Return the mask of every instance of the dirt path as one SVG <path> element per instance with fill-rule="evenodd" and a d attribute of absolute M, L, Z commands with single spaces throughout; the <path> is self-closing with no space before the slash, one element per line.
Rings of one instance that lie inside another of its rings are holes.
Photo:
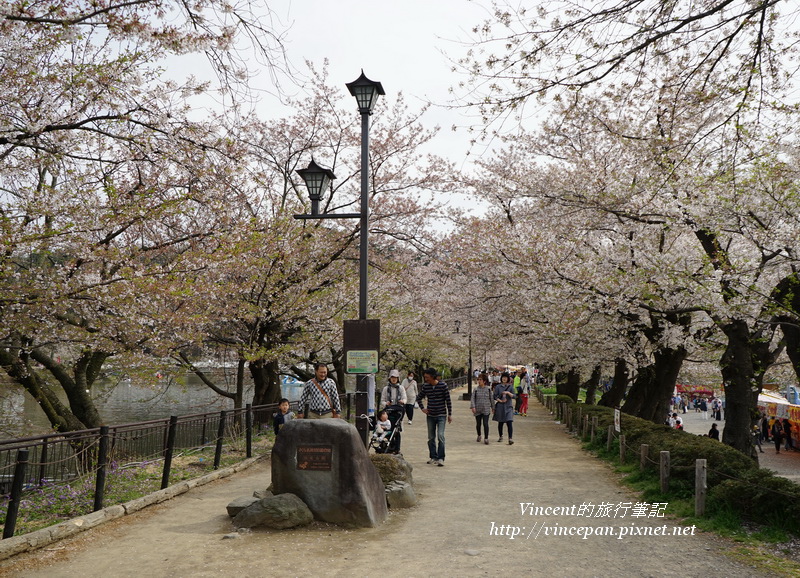
<path fill-rule="evenodd" d="M 187 577 L 233 575 L 250 577 L 273 576 L 425 576 L 436 575 L 477 576 L 511 575 L 584 576 L 761 576 L 766 574 L 731 558 L 732 543 L 682 527 L 673 520 L 657 517 L 585 517 L 568 510 L 564 515 L 522 515 L 520 502 L 543 507 L 578 507 L 583 504 L 638 502 L 636 497 L 620 486 L 606 466 L 583 452 L 534 399 L 529 416 L 515 420 L 515 445 L 498 444 L 494 422 L 489 446 L 475 442 L 474 423 L 466 401 L 454 401 L 454 423 L 448 426 L 446 467 L 427 466 L 425 421 L 419 419 L 405 429 L 402 450 L 414 469 L 414 482 L 421 501 L 415 508 L 393 513 L 380 528 L 349 530 L 319 523 L 300 530 L 279 531 L 257 530 L 229 540 L 223 537 L 233 531 L 224 507 L 232 499 L 269 485 L 269 463 L 261 463 L 241 473 L 193 490 L 169 502 L 94 529 L 40 551 L 0 563 L 0 575 L 28 577 Z M 609 528 L 615 535 L 588 536 L 548 535 L 582 527 Z M 674 527 L 689 535 L 672 536 Z"/>

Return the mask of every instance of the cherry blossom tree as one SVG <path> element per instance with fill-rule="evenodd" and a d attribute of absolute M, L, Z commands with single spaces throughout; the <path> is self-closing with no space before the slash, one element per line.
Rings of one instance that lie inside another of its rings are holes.
<path fill-rule="evenodd" d="M 488 178 L 478 189 L 491 191 L 508 223 L 508 236 L 518 239 L 513 229 L 520 220 L 538 219 L 536 229 L 546 232 L 561 259 L 549 261 L 543 272 L 584 293 L 583 300 L 593 311 L 611 313 L 644 340 L 645 365 L 638 364 L 637 377 L 627 403 L 629 411 L 641 414 L 643 408 L 659 408 L 671 391 L 681 363 L 695 346 L 693 341 L 725 336 L 719 360 L 725 384 L 728 412 L 724 441 L 750 454 L 750 415 L 765 372 L 783 348 L 775 333 L 779 320 L 793 315 L 786 290 L 795 278 L 797 229 L 795 179 L 786 172 L 789 158 L 793 158 L 793 131 L 773 122 L 774 129 L 764 137 L 742 125 L 728 128 L 713 111 L 706 114 L 688 102 L 668 113 L 645 115 L 634 107 L 618 108 L 610 99 L 576 96 L 555 119 L 531 138 L 518 138 L 485 168 Z M 720 127 L 712 139 L 703 128 Z M 774 119 L 781 119 L 786 109 L 773 110 Z M 524 173 L 517 170 L 518 166 L 537 167 Z M 541 263 L 533 255 L 523 262 Z M 497 253 L 507 260 L 508 249 Z M 658 409 L 650 419 L 659 420 Z"/>
<path fill-rule="evenodd" d="M 679 363 L 691 349 L 691 341 L 718 343 L 728 411 L 723 441 L 750 454 L 750 415 L 765 372 L 784 346 L 775 329 L 786 320 L 786 342 L 792 343 L 795 315 L 791 290 L 796 274 L 796 222 L 791 216 L 796 181 L 786 173 L 787 160 L 795 156 L 795 109 L 787 104 L 794 82 L 794 33 L 779 16 L 796 10 L 781 2 L 618 3 L 585 4 L 544 3 L 535 10 L 497 5 L 494 17 L 476 30 L 476 42 L 462 63 L 470 72 L 467 101 L 482 110 L 488 128 L 493 120 L 513 114 L 526 121 L 534 104 L 548 104 L 550 117 L 531 140 L 515 135 L 519 142 L 497 166 L 537 166 L 532 175 L 510 174 L 498 204 L 509 215 L 529 197 L 561 207 L 563 215 L 592 215 L 573 237 L 584 266 L 600 274 L 589 280 L 565 261 L 564 275 L 612 306 L 646 338 L 648 355 Z M 637 383 L 647 383 L 640 370 L 629 400 L 632 409 L 649 405 Z"/>
<path fill-rule="evenodd" d="M 7 374 L 31 392 L 55 428 L 64 431 L 97 426 L 101 421 L 89 392 L 109 358 L 125 364 L 164 349 L 160 342 L 169 334 L 152 322 L 159 312 L 170 313 L 150 289 L 181 292 L 172 282 L 204 266 L 195 255 L 215 252 L 220 241 L 215 236 L 228 225 L 220 208 L 230 159 L 230 140 L 217 128 L 221 124 L 209 114 L 208 122 L 190 121 L 187 98 L 199 95 L 209 87 L 190 78 L 181 83 L 165 79 L 159 64 L 168 55 L 205 51 L 220 74 L 219 90 L 232 95 L 245 67 L 231 50 L 239 33 L 267 32 L 245 3 L 235 8 L 215 1 L 168 5 L 153 1 L 126 3 L 102 2 L 7 2 L 0 10 L 0 140 L 2 233 L 4 250 L 0 267 L 2 286 L 0 363 Z M 278 66 L 282 47 L 276 34 L 254 34 L 261 55 Z M 66 393 L 67 406 L 60 401 L 58 387 Z"/>
<path fill-rule="evenodd" d="M 229 347 L 248 369 L 255 385 L 253 404 L 274 403 L 281 397 L 279 374 L 289 371 L 304 380 L 310 377 L 309 365 L 318 360 L 333 364 L 341 388 L 344 384 L 340 345 L 342 320 L 356 318 L 358 241 L 360 232 L 358 220 L 294 220 L 292 215 L 306 212 L 307 192 L 296 172 L 312 159 L 331 168 L 337 177 L 321 203 L 321 212 L 357 212 L 359 199 L 360 121 L 343 89 L 328 86 L 326 70 L 317 73 L 312 67 L 313 92 L 306 97 L 288 101 L 295 113 L 277 121 L 247 120 L 239 138 L 244 151 L 238 162 L 243 169 L 228 196 L 237 209 L 235 228 L 242 236 L 231 243 L 238 251 L 220 261 L 214 283 L 206 284 L 191 300 L 208 321 L 200 337 L 219 346 Z M 370 249 L 370 315 L 381 318 L 391 348 L 398 348 L 393 320 L 406 315 L 402 300 L 409 300 L 395 280 L 407 270 L 411 255 L 434 245 L 435 231 L 428 231 L 429 218 L 436 216 L 438 204 L 427 202 L 427 194 L 448 187 L 450 165 L 435 157 L 422 155 L 418 150 L 437 133 L 422 126 L 421 111 L 411 111 L 399 95 L 391 106 L 384 105 L 374 114 L 371 132 Z M 195 366 L 184 352 L 178 358 L 190 368 Z M 201 344 L 186 341 L 184 351 Z"/>
<path fill-rule="evenodd" d="M 654 0 L 565 2 L 560 0 L 551 0 L 528 6 L 524 3 L 493 2 L 492 16 L 474 27 L 467 54 L 458 60 L 456 68 L 469 75 L 456 92 L 464 104 L 479 107 L 487 123 L 512 113 L 524 117 L 533 111 L 535 100 L 551 96 L 557 98 L 588 88 L 626 93 L 676 62 L 680 68 L 668 81 L 674 89 L 673 95 L 677 102 L 698 90 L 705 91 L 722 80 L 731 97 L 725 110 L 725 116 L 737 116 L 739 107 L 772 101 L 777 87 L 785 83 L 783 63 L 796 57 L 796 31 L 791 27 L 798 10 L 792 4 L 778 1 L 717 0 L 701 3 L 680 0 L 667 3 Z M 657 95 L 658 87 L 650 84 L 648 98 Z"/>

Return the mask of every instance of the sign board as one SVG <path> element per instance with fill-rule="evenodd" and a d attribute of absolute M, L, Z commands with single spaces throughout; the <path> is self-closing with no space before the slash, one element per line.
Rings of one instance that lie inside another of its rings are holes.
<path fill-rule="evenodd" d="M 346 352 L 346 372 L 356 374 L 373 374 L 378 372 L 378 350 L 352 350 Z"/>
<path fill-rule="evenodd" d="M 297 445 L 297 469 L 309 471 L 331 471 L 332 461 L 332 445 Z"/>
<path fill-rule="evenodd" d="M 343 344 L 346 374 L 375 374 L 379 370 L 380 330 L 380 320 L 374 319 L 370 320 L 345 320 L 343 326 Z"/>
<path fill-rule="evenodd" d="M 621 433 L 621 415 L 620 408 L 615 406 L 614 411 L 614 423 L 615 431 L 619 433 L 620 431 Z"/>

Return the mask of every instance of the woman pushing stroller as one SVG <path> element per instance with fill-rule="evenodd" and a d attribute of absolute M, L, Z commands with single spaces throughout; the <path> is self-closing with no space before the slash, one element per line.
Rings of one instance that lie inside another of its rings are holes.
<path fill-rule="evenodd" d="M 407 399 L 405 388 L 401 386 L 399 378 L 400 375 L 398 369 L 393 369 L 389 372 L 388 381 L 381 393 L 380 404 L 381 410 L 387 411 L 387 418 L 392 424 L 392 433 L 388 451 L 392 453 L 400 453 L 400 433 L 404 410 Z"/>

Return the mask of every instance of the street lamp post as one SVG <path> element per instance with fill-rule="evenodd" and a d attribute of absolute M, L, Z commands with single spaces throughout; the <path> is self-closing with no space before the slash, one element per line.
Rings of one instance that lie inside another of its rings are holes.
<path fill-rule="evenodd" d="M 293 215 L 297 219 L 333 219 L 360 218 L 359 275 L 359 321 L 367 322 L 368 298 L 368 235 L 369 213 L 369 118 L 380 95 L 386 95 L 380 82 L 373 81 L 364 76 L 363 69 L 358 79 L 346 85 L 349 91 L 356 99 L 361 117 L 361 168 L 360 213 L 319 214 L 319 202 L 326 187 L 335 176 L 330 170 L 322 168 L 312 160 L 308 167 L 297 171 L 306 183 L 312 203 L 311 215 Z M 366 446 L 368 441 L 369 423 L 367 416 L 368 408 L 368 373 L 358 373 L 356 381 L 356 427 Z"/>
<path fill-rule="evenodd" d="M 468 334 L 468 388 L 465 399 L 471 399 L 472 392 L 473 388 L 473 371 L 472 344 L 472 339 L 471 328 Z M 461 323 L 460 320 L 455 320 L 455 326 L 456 328 L 455 333 L 460 333 L 460 327 Z"/>
<path fill-rule="evenodd" d="M 360 223 L 360 248 L 359 271 L 360 286 L 359 291 L 359 320 L 367 320 L 368 276 L 367 272 L 368 258 L 368 223 L 369 215 L 368 198 L 369 176 L 369 119 L 379 95 L 385 95 L 384 90 L 380 82 L 370 81 L 362 71 L 358 79 L 346 85 L 350 92 L 356 99 L 361 117 L 361 200 Z M 366 385 L 363 390 L 366 394 Z M 357 394 L 359 389 L 357 384 Z"/>

